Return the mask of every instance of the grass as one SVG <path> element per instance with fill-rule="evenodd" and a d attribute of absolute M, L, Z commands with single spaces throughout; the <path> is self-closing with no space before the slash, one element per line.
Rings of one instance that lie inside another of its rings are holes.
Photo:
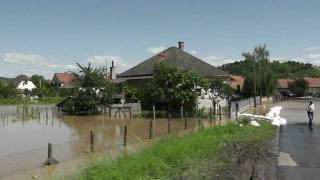
<path fill-rule="evenodd" d="M 0 105 L 9 105 L 24 104 L 56 104 L 63 100 L 65 98 L 61 97 L 45 97 L 47 98 L 43 98 L 36 100 L 38 101 L 31 101 L 28 99 L 22 99 L 22 100 L 19 98 L 10 98 L 0 99 Z"/>
<path fill-rule="evenodd" d="M 255 143 L 265 141 L 273 137 L 274 129 L 271 125 L 261 121 L 262 127 L 255 127 L 248 125 L 241 127 L 234 124 L 230 124 L 225 126 L 212 128 L 186 135 L 182 137 L 170 136 L 162 139 L 154 145 L 150 146 L 139 152 L 129 155 L 120 157 L 115 160 L 108 160 L 107 158 L 103 158 L 93 163 L 83 170 L 76 179 L 125 179 L 168 179 L 171 177 L 178 177 L 184 173 L 192 164 L 194 162 L 201 159 L 212 160 L 223 166 L 227 165 L 225 161 L 219 160 L 219 157 L 222 156 L 226 144 L 234 142 L 245 143 Z"/>

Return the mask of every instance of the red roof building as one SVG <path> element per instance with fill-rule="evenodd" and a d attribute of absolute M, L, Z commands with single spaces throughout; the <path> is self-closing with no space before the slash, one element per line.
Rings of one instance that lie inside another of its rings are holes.
<path fill-rule="evenodd" d="M 289 87 L 289 83 L 293 82 L 295 80 L 289 79 L 278 79 L 277 82 L 277 88 L 280 89 L 288 89 Z"/>
<path fill-rule="evenodd" d="M 245 78 L 243 76 L 235 75 L 231 75 L 229 79 L 228 80 L 228 84 L 235 90 L 239 93 L 243 89 Z"/>
<path fill-rule="evenodd" d="M 67 72 L 63 72 L 65 73 L 55 73 L 55 74 L 51 82 L 51 85 L 63 88 L 71 88 L 75 87 L 72 85 L 74 85 L 75 77 L 73 73 Z"/>

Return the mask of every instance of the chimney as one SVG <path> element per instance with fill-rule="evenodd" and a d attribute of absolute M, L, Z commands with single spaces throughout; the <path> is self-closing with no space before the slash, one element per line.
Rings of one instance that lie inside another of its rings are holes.
<path fill-rule="evenodd" d="M 114 61 L 112 61 L 112 64 L 110 68 L 110 77 L 109 75 L 110 80 L 112 80 L 116 79 L 116 74 L 115 70 Z"/>
<path fill-rule="evenodd" d="M 178 47 L 179 49 L 184 50 L 184 42 L 180 41 L 178 43 Z"/>

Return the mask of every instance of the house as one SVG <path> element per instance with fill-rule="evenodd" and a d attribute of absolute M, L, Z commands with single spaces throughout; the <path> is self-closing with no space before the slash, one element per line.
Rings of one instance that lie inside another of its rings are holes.
<path fill-rule="evenodd" d="M 73 88 L 74 86 L 75 81 L 75 77 L 73 73 L 69 72 L 65 72 L 63 73 L 55 73 L 53 79 L 51 81 L 51 85 L 54 86 L 61 88 Z"/>
<path fill-rule="evenodd" d="M 288 90 L 289 88 L 289 84 L 295 81 L 292 79 L 278 79 L 277 82 L 276 86 L 278 90 Z"/>
<path fill-rule="evenodd" d="M 149 84 L 153 77 L 154 73 L 154 66 L 158 63 L 162 62 L 174 66 L 178 69 L 183 70 L 188 70 L 198 74 L 207 79 L 220 79 L 226 81 L 229 77 L 228 73 L 215 67 L 204 61 L 184 51 L 185 46 L 184 42 L 178 42 L 178 47 L 170 47 L 146 60 L 126 71 L 116 76 L 117 80 L 123 80 L 128 85 L 134 86 L 139 88 L 144 89 L 148 88 Z M 201 96 L 200 95 L 199 100 L 198 108 L 208 108 L 212 106 L 212 100 L 207 97 Z M 166 99 L 159 99 L 154 101 L 159 104 L 166 104 L 168 103 Z"/>
<path fill-rule="evenodd" d="M 304 77 L 304 81 L 305 79 L 308 83 L 308 93 L 313 93 L 320 92 L 320 78 L 308 77 Z"/>
<path fill-rule="evenodd" d="M 235 93 L 240 93 L 242 91 L 244 84 L 245 78 L 243 76 L 237 75 L 231 75 L 227 82 L 232 88 L 233 89 L 237 92 Z"/>
<path fill-rule="evenodd" d="M 24 81 L 24 80 L 20 82 L 16 88 L 19 92 L 23 93 L 27 90 L 30 92 L 35 89 L 37 88 L 32 81 Z"/>
<path fill-rule="evenodd" d="M 170 47 L 165 50 L 146 60 L 126 71 L 116 76 L 118 80 L 119 79 L 126 80 L 130 84 L 135 84 L 146 85 L 145 81 L 153 78 L 154 67 L 156 63 L 164 62 L 171 65 L 175 66 L 179 69 L 185 70 L 189 70 L 199 74 L 204 77 L 210 79 L 219 78 L 224 80 L 228 79 L 229 75 L 228 73 L 215 67 L 200 59 L 184 51 L 184 42 L 178 42 L 178 47 Z"/>
<path fill-rule="evenodd" d="M 307 81 L 308 83 L 308 88 L 307 92 L 309 93 L 313 93 L 320 92 L 320 78 L 310 77 L 304 77 L 303 79 Z M 289 90 L 289 84 L 295 81 L 292 79 L 278 79 L 277 82 L 277 89 L 280 91 L 284 91 Z"/>

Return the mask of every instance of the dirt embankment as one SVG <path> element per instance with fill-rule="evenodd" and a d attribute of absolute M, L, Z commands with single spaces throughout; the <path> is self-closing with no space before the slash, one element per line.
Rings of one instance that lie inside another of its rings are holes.
<path fill-rule="evenodd" d="M 223 144 L 225 150 L 220 157 L 215 160 L 201 160 L 194 162 L 192 166 L 187 168 L 183 175 L 179 177 L 173 177 L 173 179 L 206 179 L 229 180 L 272 180 L 277 179 L 276 176 L 278 156 L 279 152 L 278 147 L 279 147 L 278 140 L 278 131 L 273 139 L 265 142 L 247 142 L 245 139 L 241 142 L 232 142 Z"/>

